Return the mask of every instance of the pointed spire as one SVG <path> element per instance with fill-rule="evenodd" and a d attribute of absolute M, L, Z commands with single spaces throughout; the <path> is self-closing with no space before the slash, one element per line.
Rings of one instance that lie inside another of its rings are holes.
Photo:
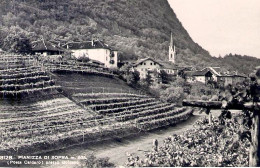
<path fill-rule="evenodd" d="M 173 40 L 172 31 L 171 34 L 170 46 L 173 46 Z"/>

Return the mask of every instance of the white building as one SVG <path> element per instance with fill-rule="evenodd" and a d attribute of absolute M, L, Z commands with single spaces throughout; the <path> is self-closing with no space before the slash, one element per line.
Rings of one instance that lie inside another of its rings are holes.
<path fill-rule="evenodd" d="M 213 80 L 213 74 L 210 70 L 204 69 L 200 71 L 191 71 L 185 72 L 185 77 L 186 81 L 190 83 L 199 82 L 206 84 L 209 81 Z"/>
<path fill-rule="evenodd" d="M 66 44 L 66 48 L 70 50 L 72 52 L 72 56 L 73 56 L 77 58 L 82 57 L 87 57 L 93 60 L 96 60 L 101 62 L 105 64 L 105 67 L 112 68 L 117 68 L 118 60 L 118 52 L 115 50 L 113 50 L 106 45 L 106 44 L 99 40 L 91 40 L 93 41 L 79 42 L 75 42 Z"/>
<path fill-rule="evenodd" d="M 133 69 L 138 71 L 140 74 L 140 78 L 143 79 L 147 77 L 145 76 L 149 73 L 147 72 L 152 72 L 156 71 L 159 72 L 162 65 L 158 62 L 151 58 L 144 58 L 139 60 L 133 65 Z"/>

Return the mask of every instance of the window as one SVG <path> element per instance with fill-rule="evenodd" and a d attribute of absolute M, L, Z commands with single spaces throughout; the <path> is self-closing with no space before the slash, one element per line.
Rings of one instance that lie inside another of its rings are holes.
<path fill-rule="evenodd" d="M 153 63 L 150 63 L 150 65 L 153 65 Z"/>
<path fill-rule="evenodd" d="M 153 64 L 156 65 L 156 63 Z"/>
<path fill-rule="evenodd" d="M 140 63 L 141 66 L 143 63 Z"/>
<path fill-rule="evenodd" d="M 146 65 L 146 63 L 143 64 Z"/>

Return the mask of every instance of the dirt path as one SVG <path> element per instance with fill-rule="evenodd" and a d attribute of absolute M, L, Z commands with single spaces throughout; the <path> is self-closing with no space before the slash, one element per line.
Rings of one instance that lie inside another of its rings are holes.
<path fill-rule="evenodd" d="M 179 134 L 192 127 L 193 123 L 199 119 L 201 117 L 196 115 L 184 122 L 176 125 L 176 126 L 159 130 L 147 133 L 144 135 L 140 137 L 133 139 L 127 139 L 123 140 L 119 143 L 115 143 L 113 146 L 109 146 L 102 150 L 97 150 L 94 152 L 95 156 L 100 157 L 110 157 L 110 161 L 114 163 L 118 166 L 125 165 L 123 164 L 127 161 L 127 157 L 126 154 L 129 153 L 137 154 L 138 156 L 143 157 L 146 151 L 152 150 L 152 145 L 153 139 L 157 139 L 159 143 L 159 145 L 162 144 L 164 139 L 175 133 L 175 134 Z"/>
<path fill-rule="evenodd" d="M 163 143 L 163 140 L 173 134 L 180 134 L 188 129 L 192 128 L 193 124 L 203 115 L 196 114 L 190 118 L 186 121 L 171 127 L 165 128 L 158 130 L 145 133 L 143 135 L 139 136 L 130 137 L 122 139 L 116 139 L 112 141 L 100 143 L 93 145 L 84 145 L 71 148 L 59 151 L 54 152 L 47 155 L 58 155 L 74 157 L 81 156 L 86 156 L 93 153 L 96 157 L 100 158 L 109 157 L 111 162 L 112 162 L 117 166 L 123 166 L 127 160 L 127 153 L 131 153 L 136 154 L 141 157 L 144 157 L 145 151 L 152 150 L 152 145 L 153 139 L 158 139 L 159 145 Z M 66 165 L 66 168 L 74 168 L 76 165 Z M 61 167 L 63 166 L 55 165 L 54 167 Z M 54 166 L 43 166 L 46 167 L 52 167 Z"/>

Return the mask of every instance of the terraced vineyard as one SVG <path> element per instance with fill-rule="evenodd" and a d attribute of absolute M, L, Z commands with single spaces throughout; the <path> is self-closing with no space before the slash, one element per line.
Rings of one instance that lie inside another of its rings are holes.
<path fill-rule="evenodd" d="M 163 103 L 154 98 L 141 94 L 118 79 L 113 77 L 80 74 L 73 72 L 55 71 L 51 78 L 45 67 L 40 63 L 30 56 L 12 55 L 0 55 L 0 93 L 1 97 L 0 102 L 0 154 L 17 154 L 26 152 L 31 153 L 50 150 L 57 149 L 80 143 L 101 141 L 115 137 L 123 137 L 128 135 L 137 133 L 141 130 L 145 131 L 177 123 L 188 118 L 192 112 L 192 109 L 178 108 L 172 104 Z"/>
<path fill-rule="evenodd" d="M 47 91 L 58 88 L 58 86 L 56 86 L 54 81 L 50 79 L 50 78 L 46 73 L 41 67 L 42 66 L 38 66 L 36 61 L 31 57 L 27 56 L 15 55 L 2 55 L 0 58 L 0 96 L 4 97 L 15 96 L 19 96 L 27 94 L 39 92 L 43 91 Z"/>
<path fill-rule="evenodd" d="M 104 67 L 103 65 L 91 62 L 81 62 L 74 59 L 58 60 L 52 60 L 44 58 L 40 58 L 44 60 L 42 61 L 47 70 L 51 72 L 72 72 L 76 73 L 96 75 L 109 77 L 113 77 L 118 76 L 109 71 L 109 69 Z"/>
<path fill-rule="evenodd" d="M 102 116 L 94 116 L 88 111 L 79 106 L 58 92 L 56 89 L 59 88 L 44 69 L 33 57 L 18 55 L 0 55 L 0 93 L 1 97 L 0 102 L 0 134 L 1 138 L 0 145 L 1 153 L 6 154 L 6 152 L 17 153 L 20 151 L 25 151 L 31 147 L 35 146 L 35 151 L 38 148 L 44 149 L 69 136 L 76 132 L 76 130 L 84 128 L 94 128 L 101 123 L 103 124 L 106 121 L 101 121 Z"/>
<path fill-rule="evenodd" d="M 57 73 L 55 77 L 58 82 L 62 87 L 63 92 L 68 95 L 70 95 L 71 99 L 79 104 L 86 109 L 94 111 L 96 115 L 100 115 L 104 117 L 129 126 L 146 131 L 157 128 L 174 124 L 186 119 L 194 112 L 190 109 L 184 108 L 182 107 L 180 108 L 173 104 L 164 103 L 156 99 L 143 94 L 116 79 L 97 76 L 89 76 L 78 74 L 63 74 Z"/>
<path fill-rule="evenodd" d="M 99 115 L 101 115 L 107 118 L 111 118 L 118 122 L 123 123 L 127 122 L 128 124 L 132 124 L 137 128 L 145 131 L 169 125 L 177 123 L 188 118 L 192 114 L 193 110 L 181 107 L 181 109 L 172 104 L 164 103 L 154 98 L 149 97 L 144 95 L 131 94 L 127 93 L 87 93 L 85 94 L 74 94 L 73 97 L 76 101 L 81 103 L 85 108 L 89 108 L 94 111 Z"/>

